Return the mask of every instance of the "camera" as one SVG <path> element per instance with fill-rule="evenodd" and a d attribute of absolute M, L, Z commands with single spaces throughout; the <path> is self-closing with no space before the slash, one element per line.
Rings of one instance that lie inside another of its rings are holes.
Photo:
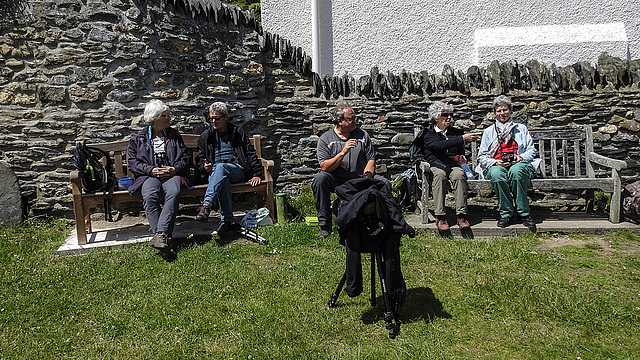
<path fill-rule="evenodd" d="M 163 153 L 154 153 L 154 162 L 156 167 L 160 167 L 167 166 L 168 164 L 168 160 L 165 154 Z"/>
<path fill-rule="evenodd" d="M 516 158 L 515 153 L 513 152 L 505 152 L 501 154 L 501 161 L 506 163 L 510 163 L 515 162 Z"/>

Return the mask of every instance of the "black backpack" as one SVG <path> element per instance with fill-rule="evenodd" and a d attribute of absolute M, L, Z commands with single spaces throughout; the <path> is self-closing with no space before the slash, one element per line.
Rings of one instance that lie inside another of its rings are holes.
<path fill-rule="evenodd" d="M 410 161 L 411 165 L 415 165 L 418 162 L 425 160 L 424 146 L 423 137 L 424 133 L 432 128 L 433 124 L 426 122 L 424 122 L 421 129 L 415 137 L 411 144 L 409 149 Z"/>
<path fill-rule="evenodd" d="M 111 201 L 117 182 L 113 168 L 113 162 L 106 152 L 100 149 L 94 147 L 90 147 L 82 144 L 78 144 L 75 149 L 73 155 L 73 165 L 79 171 L 85 191 L 88 194 L 99 192 L 103 192 L 105 216 L 107 221 L 113 221 L 111 214 Z M 101 160 L 103 156 L 106 160 L 106 166 Z"/>
<path fill-rule="evenodd" d="M 640 180 L 633 183 L 626 185 L 623 191 L 622 216 L 625 220 L 636 224 L 640 224 Z"/>

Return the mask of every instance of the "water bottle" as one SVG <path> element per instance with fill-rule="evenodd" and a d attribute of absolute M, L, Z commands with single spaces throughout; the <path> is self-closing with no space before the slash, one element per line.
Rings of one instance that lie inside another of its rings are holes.
<path fill-rule="evenodd" d="M 468 179 L 473 180 L 475 179 L 475 176 L 472 171 L 469 167 L 467 163 L 465 163 L 460 165 L 463 170 L 465 173 Z"/>

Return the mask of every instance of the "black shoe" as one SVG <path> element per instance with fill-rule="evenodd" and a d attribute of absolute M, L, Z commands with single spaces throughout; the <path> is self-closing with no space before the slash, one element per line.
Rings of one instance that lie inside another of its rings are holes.
<path fill-rule="evenodd" d="M 202 222 L 207 222 L 210 212 L 210 207 L 204 205 L 200 207 L 199 206 L 198 213 L 195 218 L 195 220 Z"/>
<path fill-rule="evenodd" d="M 218 225 L 217 233 L 219 236 L 223 236 L 228 234 L 231 230 L 231 223 L 227 222 L 220 222 L 219 227 Z"/>
<path fill-rule="evenodd" d="M 509 226 L 511 223 L 511 218 L 509 217 L 504 217 L 506 218 L 502 218 L 497 222 L 497 226 L 501 228 L 505 228 Z"/>
<path fill-rule="evenodd" d="M 528 216 L 521 217 L 522 224 L 526 227 L 531 229 L 532 228 L 536 228 L 536 224 L 535 222 L 530 215 L 526 215 Z"/>
<path fill-rule="evenodd" d="M 318 238 L 323 239 L 327 238 L 331 233 L 330 231 L 323 229 L 322 229 L 318 232 L 317 236 Z"/>

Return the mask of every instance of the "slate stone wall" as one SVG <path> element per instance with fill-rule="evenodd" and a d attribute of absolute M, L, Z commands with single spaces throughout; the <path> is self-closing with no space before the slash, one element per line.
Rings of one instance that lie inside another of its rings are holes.
<path fill-rule="evenodd" d="M 249 12 L 207 1 L 62 0 L 53 2 L 29 1 L 20 16 L 2 18 L 0 25 L 0 133 L 0 158 L 9 164 L 20 180 L 20 188 L 32 216 L 43 214 L 73 217 L 68 175 L 72 169 L 71 154 L 75 141 L 102 142 L 126 139 L 145 125 L 139 121 L 145 103 L 152 98 L 164 99 L 171 107 L 173 126 L 183 133 L 200 133 L 206 126 L 202 116 L 211 101 L 228 101 L 235 110 L 232 118 L 250 133 L 261 133 L 268 139 L 263 145 L 264 157 L 276 160 L 276 187 L 292 190 L 295 185 L 308 182 L 319 169 L 314 153 L 318 135 L 332 127 L 327 110 L 342 99 L 352 103 L 362 127 L 371 134 L 378 153 L 378 172 L 390 177 L 408 167 L 408 149 L 415 127 L 427 118 L 427 105 L 436 100 L 448 101 L 455 106 L 457 126 L 467 129 L 485 128 L 492 123 L 491 102 L 497 93 L 506 93 L 514 99 L 517 119 L 536 129 L 554 126 L 593 124 L 599 153 L 627 161 L 630 167 L 623 174 L 627 183 L 638 174 L 640 116 L 639 61 L 624 61 L 603 55 L 596 69 L 585 63 L 563 68 L 537 64 L 493 63 L 486 69 L 472 67 L 465 73 L 445 66 L 442 74 L 389 74 L 373 69 L 370 75 L 357 79 L 347 76 L 321 78 L 311 72 L 311 58 L 275 34 L 263 33 Z"/>

